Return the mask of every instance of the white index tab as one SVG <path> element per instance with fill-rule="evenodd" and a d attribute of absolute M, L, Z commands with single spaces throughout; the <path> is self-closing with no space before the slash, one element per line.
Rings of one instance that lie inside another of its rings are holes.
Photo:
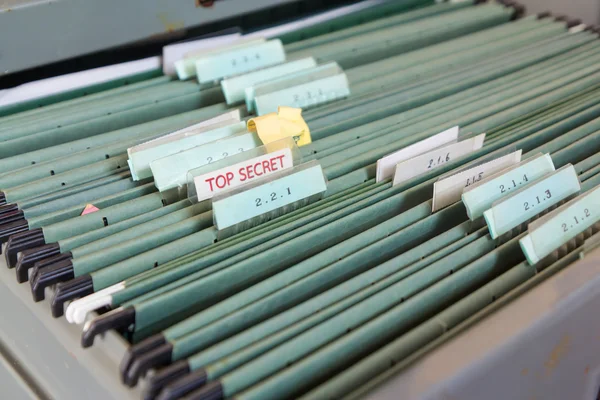
<path fill-rule="evenodd" d="M 435 212 L 452 204 L 461 200 L 461 196 L 464 189 L 492 174 L 518 163 L 521 159 L 522 149 L 468 169 L 448 177 L 442 179 L 434 183 L 433 202 L 432 212 Z"/>
<path fill-rule="evenodd" d="M 446 164 L 456 159 L 466 155 L 482 147 L 485 139 L 485 133 L 484 133 L 468 139 L 433 150 L 397 164 L 394 176 L 393 184 L 394 186 Z"/>
<path fill-rule="evenodd" d="M 426 152 L 455 141 L 458 139 L 459 127 L 455 126 L 440 133 L 403 148 L 378 160 L 377 163 L 376 182 L 380 182 L 386 179 L 393 177 L 396 165 L 401 162 L 422 154 Z"/>

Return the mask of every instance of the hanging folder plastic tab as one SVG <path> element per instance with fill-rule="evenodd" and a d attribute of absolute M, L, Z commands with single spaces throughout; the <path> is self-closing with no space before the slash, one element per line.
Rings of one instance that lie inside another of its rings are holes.
<path fill-rule="evenodd" d="M 263 83 L 248 89 L 253 94 L 256 113 L 262 115 L 276 111 L 279 106 L 296 107 L 306 109 L 346 97 L 350 95 L 349 83 L 345 73 L 335 62 L 306 70 L 302 70 L 290 76 Z M 252 102 L 251 98 L 246 102 Z"/>
<path fill-rule="evenodd" d="M 579 191 L 580 183 L 574 167 L 569 164 L 552 173 L 530 184 L 506 198 L 494 203 L 490 209 L 483 213 L 491 235 L 494 239 L 530 219 L 536 215 Z"/>
<path fill-rule="evenodd" d="M 587 229 L 599 221 L 600 221 L 600 187 L 598 187 L 582 195 L 565 204 L 542 218 L 533 222 L 529 226 L 529 232 L 525 237 L 520 240 L 521 247 L 529 263 L 533 265 L 573 238 Z"/>
<path fill-rule="evenodd" d="M 298 71 L 314 67 L 317 65 L 313 57 L 309 57 L 298 60 L 288 62 L 241 75 L 222 80 L 221 85 L 227 104 L 235 104 L 244 102 L 246 93 L 245 89 L 261 82 L 289 75 Z"/>
<path fill-rule="evenodd" d="M 240 33 L 232 33 L 214 37 L 186 41 L 178 43 L 174 43 L 163 47 L 162 52 L 163 74 L 170 76 L 176 76 L 175 62 L 183 58 L 187 53 L 211 49 L 217 48 L 221 46 L 229 45 L 240 38 Z"/>
<path fill-rule="evenodd" d="M 460 142 L 441 147 L 426 153 L 399 163 L 396 166 L 393 183 L 394 186 L 413 178 L 470 153 L 482 147 L 485 139 L 485 133 L 473 137 Z"/>
<path fill-rule="evenodd" d="M 484 177 L 495 173 L 519 162 L 523 151 L 519 150 L 500 157 L 441 179 L 434 183 L 433 200 L 432 212 L 437 211 L 461 200 L 461 196 L 465 188 L 483 179 Z"/>
<path fill-rule="evenodd" d="M 199 83 L 208 83 L 222 79 L 226 77 L 242 74 L 251 71 L 278 64 L 285 62 L 285 51 L 279 38 L 262 43 L 245 46 L 241 48 L 207 55 L 196 60 L 196 72 Z"/>
<path fill-rule="evenodd" d="M 536 156 L 525 160 L 514 166 L 487 177 L 465 189 L 462 195 L 462 201 L 465 206 L 470 219 L 474 220 L 482 216 L 485 211 L 491 208 L 493 203 L 532 182 L 554 171 L 555 169 L 552 159 L 549 154 L 539 154 Z"/>
<path fill-rule="evenodd" d="M 377 161 L 376 183 L 393 177 L 395 170 L 397 164 L 444 145 L 457 141 L 459 132 L 459 127 L 455 126 L 440 133 L 406 147 L 382 158 Z"/>
<path fill-rule="evenodd" d="M 198 123 L 148 141 L 131 148 L 131 152 L 136 152 L 148 148 L 153 147 L 161 143 L 174 140 L 178 140 L 205 130 L 210 126 L 224 123 L 233 124 L 241 121 L 241 114 L 239 109 L 235 109 L 231 111 Z M 227 126 L 225 124 L 218 126 Z"/>
<path fill-rule="evenodd" d="M 209 199 L 220 193 L 257 180 L 300 164 L 302 158 L 293 138 L 289 137 L 272 143 L 267 146 L 262 146 L 228 157 L 205 166 L 194 169 L 188 172 L 188 198 L 194 203 Z"/>
<path fill-rule="evenodd" d="M 193 129 L 182 134 L 169 137 L 137 147 L 128 149 L 129 158 L 128 163 L 134 180 L 144 179 L 152 176 L 150 165 L 152 161 L 207 143 L 240 133 L 245 130 L 245 122 L 232 122 L 231 120 Z"/>
<path fill-rule="evenodd" d="M 181 187 L 187 183 L 187 175 L 188 171 L 227 157 L 262 145 L 262 143 L 256 133 L 247 133 L 242 133 L 220 140 L 215 141 L 151 161 L 150 166 L 156 187 L 162 192 L 170 189 Z"/>
<path fill-rule="evenodd" d="M 235 51 L 237 49 L 241 49 L 249 46 L 261 44 L 266 42 L 266 39 L 262 37 L 254 38 L 246 38 L 242 37 L 231 44 L 214 48 L 190 51 L 191 52 L 186 53 L 183 59 L 175 62 L 175 69 L 180 80 L 186 80 L 196 76 L 196 61 L 204 57 L 219 53 Z"/>
<path fill-rule="evenodd" d="M 219 195 L 213 198 L 213 210 L 214 224 L 220 232 L 220 237 L 227 236 L 233 233 L 242 231 L 256 225 L 311 203 L 321 198 L 328 186 L 320 164 L 315 159 L 313 161 L 279 172 L 252 184 L 245 185 Z"/>

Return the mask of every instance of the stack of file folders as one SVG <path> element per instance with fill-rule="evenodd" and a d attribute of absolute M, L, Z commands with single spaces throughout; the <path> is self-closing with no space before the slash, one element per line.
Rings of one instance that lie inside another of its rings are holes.
<path fill-rule="evenodd" d="M 522 7 L 513 3 L 397 1 L 271 37 L 250 34 L 224 41 L 214 38 L 185 43 L 186 51 L 168 63 L 165 51 L 163 71 L 153 70 L 0 108 L 0 239 L 8 267 L 15 270 L 18 283 L 30 282 L 34 302 L 48 300 L 53 315 L 82 326 L 82 346 L 89 347 L 100 334 L 116 328 L 132 344 L 115 374 L 127 386 L 143 385 L 145 399 L 191 399 L 360 398 L 372 388 L 371 382 L 478 312 L 492 312 L 493 301 L 531 287 L 597 248 L 600 243 L 600 45 L 595 28 L 548 14 L 524 17 Z"/>

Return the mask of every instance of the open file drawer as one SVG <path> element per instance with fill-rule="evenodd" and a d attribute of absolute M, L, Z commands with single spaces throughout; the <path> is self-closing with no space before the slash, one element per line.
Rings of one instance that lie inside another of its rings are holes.
<path fill-rule="evenodd" d="M 510 392 L 510 399 L 596 399 L 600 382 L 600 318 L 594 318 L 600 306 L 600 250 L 596 250 L 473 326 L 467 326 L 453 338 L 414 362 L 379 387 L 374 380 L 372 393 L 364 393 L 366 397 L 374 399 L 430 399 L 451 398 L 470 399 L 495 398 L 493 394 Z M 49 302 L 32 303 L 28 284 L 14 285 L 14 270 L 8 270 L 3 257 L 0 261 L 0 305 L 3 318 L 0 328 L 2 359 L 0 365 L 0 382 L 2 393 L 12 399 L 32 398 L 79 399 L 141 399 L 140 385 L 132 390 L 120 383 L 117 376 L 118 366 L 128 343 L 115 331 L 96 338 L 93 348 L 83 349 L 80 344 L 81 327 L 53 318 L 48 311 Z M 479 318 L 476 314 L 469 323 Z"/>
<path fill-rule="evenodd" d="M 4 359 L 0 369 L 0 392 L 5 399 L 39 398 L 66 399 L 140 399 L 140 388 L 130 389 L 120 383 L 117 373 L 119 364 L 128 343 L 116 332 L 110 332 L 97 338 L 93 348 L 83 349 L 80 344 L 81 326 L 67 324 L 63 318 L 54 319 L 49 312 L 49 300 L 36 303 L 32 301 L 29 284 L 15 284 L 14 270 L 8 270 L 3 256 L 0 261 L 0 313 L 2 317 L 0 324 L 0 350 Z"/>
<path fill-rule="evenodd" d="M 373 391 L 363 397 L 374 399 L 494 399 L 501 398 L 514 400 L 551 399 L 577 399 L 596 400 L 600 394 L 600 319 L 597 314 L 600 307 L 600 250 L 599 248 L 522 295 L 476 324 L 467 328 L 448 341 L 411 364 L 396 375 L 388 374 L 389 379 L 378 388 L 376 382 L 372 382 Z M 474 322 L 481 317 L 474 315 L 464 326 Z"/>

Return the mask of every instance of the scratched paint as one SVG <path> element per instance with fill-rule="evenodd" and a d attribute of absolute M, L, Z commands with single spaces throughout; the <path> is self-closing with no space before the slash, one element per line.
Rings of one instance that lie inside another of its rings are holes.
<path fill-rule="evenodd" d="M 171 21 L 166 12 L 162 12 L 162 13 L 157 14 L 157 16 L 167 32 L 171 32 L 179 30 L 184 28 L 186 26 L 185 25 L 184 21 Z"/>
<path fill-rule="evenodd" d="M 544 364 L 545 368 L 545 377 L 549 376 L 556 368 L 560 362 L 564 357 L 568 351 L 570 346 L 570 339 L 568 335 L 565 335 L 557 345 L 553 349 L 549 357 Z"/>

